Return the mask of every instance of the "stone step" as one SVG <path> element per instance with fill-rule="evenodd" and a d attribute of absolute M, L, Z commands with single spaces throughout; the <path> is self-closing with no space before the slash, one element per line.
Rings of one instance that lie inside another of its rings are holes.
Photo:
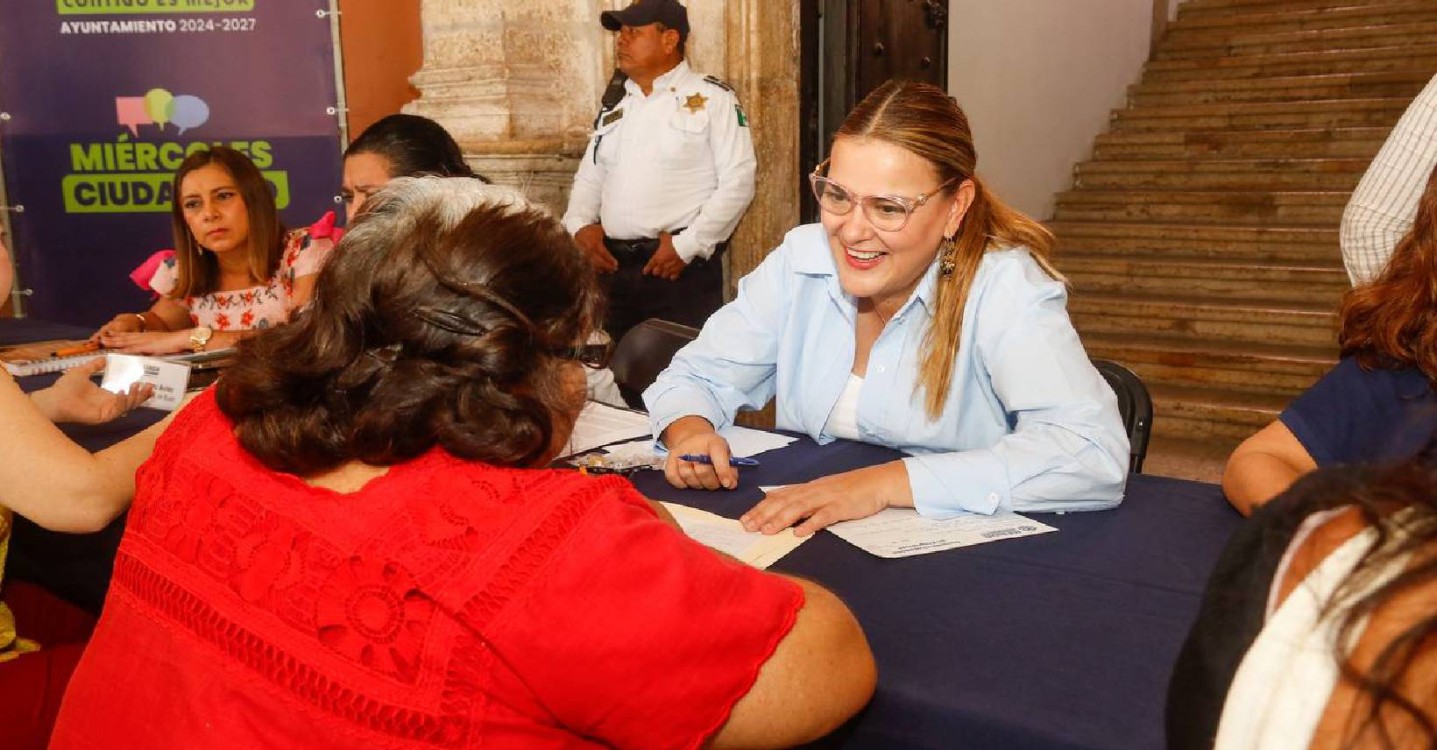
<path fill-rule="evenodd" d="M 1155 400 L 1154 441 L 1217 447 L 1220 454 L 1271 422 L 1285 405 L 1336 363 L 1336 308 L 1348 286 L 1339 251 L 1337 225 L 1351 190 L 1412 98 L 1437 73 L 1437 0 L 1187 0 L 1129 95 L 1130 106 L 1113 112 L 1110 132 L 1096 138 L 1092 159 L 1074 169 L 1074 190 L 1058 195 L 1055 220 L 1047 224 L 1058 236 L 1058 264 L 1073 284 L 1068 310 L 1091 355 L 1124 363 L 1144 378 Z"/>
<path fill-rule="evenodd" d="M 1123 131 L 1100 134 L 1094 144 L 1093 159 L 1164 159 L 1209 157 L 1223 159 L 1303 156 L 1309 158 L 1354 157 L 1369 161 L 1378 152 L 1391 127 L 1368 127 L 1297 129 L 1271 129 L 1191 132 Z"/>
<path fill-rule="evenodd" d="M 1108 159 L 1084 162 L 1075 167 L 1074 188 L 1119 189 L 1171 188 L 1251 190 L 1353 190 L 1370 162 L 1367 158 L 1330 159 L 1160 160 L 1120 160 Z"/>
<path fill-rule="evenodd" d="M 1302 265 L 1298 264 L 1109 254 L 1097 255 L 1066 253 L 1059 257 L 1059 267 L 1080 294 L 1097 293 L 1116 296 L 1131 293 L 1156 296 L 1178 296 L 1199 295 L 1215 299 L 1243 299 L 1258 298 L 1336 308 L 1342 295 L 1351 288 L 1348 277 L 1341 265 Z"/>
<path fill-rule="evenodd" d="M 1148 84 L 1194 80 L 1229 79 L 1390 71 L 1437 71 L 1437 42 L 1412 46 L 1392 46 L 1362 49 L 1335 49 L 1318 51 L 1226 56 L 1215 59 L 1153 59 L 1146 64 L 1141 83 Z"/>
<path fill-rule="evenodd" d="M 1090 221 L 1107 220 L 1126 221 L 1149 220 L 1169 222 L 1228 224 L 1280 224 L 1337 227 L 1351 191 L 1245 191 L 1071 190 L 1057 195 L 1055 219 L 1059 221 Z"/>
<path fill-rule="evenodd" d="M 1083 332 L 1081 336 L 1089 356 L 1120 362 L 1134 371 L 1150 386 L 1159 385 L 1212 388 L 1292 398 L 1304 391 L 1337 363 L 1336 346 L 1326 347 L 1240 343 L 1236 342 L 1196 342 L 1149 336 L 1119 336 Z"/>
<path fill-rule="evenodd" d="M 1227 14 L 1191 14 L 1179 17 L 1168 29 L 1167 41 L 1211 34 L 1264 32 L 1271 33 L 1369 27 L 1393 24 L 1408 24 L 1437 21 L 1437 7 L 1429 0 L 1402 0 L 1390 2 L 1343 7 L 1290 10 L 1272 10 L 1262 6 L 1251 6 L 1247 11 Z"/>
<path fill-rule="evenodd" d="M 1046 224 L 1058 237 L 1058 262 L 1063 264 L 1067 255 L 1096 255 L 1101 254 L 1140 255 L 1177 260 L 1188 258 L 1279 263 L 1292 263 L 1336 267 L 1341 261 L 1337 227 L 1324 228 L 1179 224 L 1173 223 L 1073 222 L 1053 221 Z"/>
<path fill-rule="evenodd" d="M 1198 439 L 1162 436 L 1160 429 L 1154 429 L 1143 468 L 1143 474 L 1176 478 L 1215 484 L 1220 483 L 1227 459 L 1241 441 L 1237 439 L 1209 437 Z"/>
<path fill-rule="evenodd" d="M 1166 82 L 1153 84 L 1143 83 L 1129 87 L 1128 100 L 1132 107 L 1164 106 L 1230 102 L 1259 102 L 1337 100 L 1348 98 L 1402 97 L 1409 100 L 1418 94 L 1432 77 L 1432 70 L 1418 71 L 1402 71 L 1227 79 Z"/>
<path fill-rule="evenodd" d="M 1196 297 L 1154 296 L 1130 293 L 1119 296 L 1085 292 L 1079 289 L 1072 292 L 1068 307 L 1075 326 L 1083 335 L 1102 334 L 1137 336 L 1161 336 L 1194 341 L 1226 341 L 1260 344 L 1289 344 L 1319 347 L 1331 345 L 1335 338 L 1336 314 L 1331 306 L 1254 299 L 1213 300 Z"/>
<path fill-rule="evenodd" d="M 1286 397 L 1257 394 L 1247 394 L 1212 388 L 1192 388 L 1158 385 L 1149 389 L 1154 402 L 1154 431 L 1168 439 L 1173 438 L 1241 441 L 1273 421 L 1290 400 Z"/>
<path fill-rule="evenodd" d="M 1232 103 L 1202 104 L 1118 109 L 1111 114 L 1112 131 L 1180 131 L 1238 129 L 1314 129 L 1319 128 L 1392 127 L 1410 103 L 1411 97 L 1381 97 L 1374 98 L 1284 102 Z"/>
<path fill-rule="evenodd" d="M 1184 19 L 1197 16 L 1226 16 L 1257 12 L 1278 12 L 1324 10 L 1364 7 L 1378 8 L 1390 5 L 1392 0 L 1187 0 L 1178 6 L 1178 19 Z"/>
<path fill-rule="evenodd" d="M 1263 30 L 1181 35 L 1175 37 L 1170 31 L 1153 55 L 1154 60 L 1185 59 L 1216 59 L 1236 55 L 1272 54 L 1402 46 L 1414 47 L 1429 44 L 1437 31 L 1437 22 L 1419 22 L 1369 25 L 1362 27 L 1279 32 L 1275 33 Z"/>

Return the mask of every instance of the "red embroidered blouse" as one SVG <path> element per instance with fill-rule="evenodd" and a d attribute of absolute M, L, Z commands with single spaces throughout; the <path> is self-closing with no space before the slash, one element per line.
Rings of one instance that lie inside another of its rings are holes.
<path fill-rule="evenodd" d="M 344 495 L 266 469 L 240 447 L 209 392 L 183 410 L 138 474 L 138 488 L 102 617 L 65 698 L 50 747 L 365 748 L 694 748 L 720 727 L 793 623 L 803 592 L 791 582 L 722 559 L 659 520 L 627 481 L 548 470 L 513 470 L 460 460 L 436 449 Z"/>

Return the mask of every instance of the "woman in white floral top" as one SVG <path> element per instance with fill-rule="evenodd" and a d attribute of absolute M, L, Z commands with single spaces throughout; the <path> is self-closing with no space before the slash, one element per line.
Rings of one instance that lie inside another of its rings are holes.
<path fill-rule="evenodd" d="M 334 245 L 327 233 L 301 229 L 286 235 L 278 217 L 270 189 L 258 169 L 243 153 L 220 145 L 192 154 L 181 163 L 175 177 L 172 217 L 176 254 L 161 263 L 149 284 L 160 296 L 149 311 L 119 314 L 93 336 L 106 348 L 135 353 L 160 354 L 230 347 L 242 337 L 287 321 L 292 313 L 310 302 L 316 275 Z"/>

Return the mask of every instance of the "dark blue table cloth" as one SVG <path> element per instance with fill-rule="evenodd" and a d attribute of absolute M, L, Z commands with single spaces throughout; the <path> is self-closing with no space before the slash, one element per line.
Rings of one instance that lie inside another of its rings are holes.
<path fill-rule="evenodd" d="M 879 666 L 879 691 L 867 710 L 822 746 L 852 748 L 1086 748 L 1143 749 L 1163 747 L 1163 704 L 1171 667 L 1196 612 L 1205 581 L 1226 540 L 1241 522 L 1214 485 L 1134 474 L 1123 505 L 1109 512 L 1032 515 L 1058 532 L 895 560 L 876 558 L 824 531 L 774 565 L 772 569 L 817 580 L 843 598 L 863 624 Z M 730 492 L 681 491 L 670 488 L 656 472 L 639 476 L 635 483 L 649 497 L 684 503 L 735 518 L 760 499 L 759 486 L 791 483 L 888 460 L 898 455 L 884 448 L 843 441 L 821 447 L 804 437 L 786 449 L 762 455 L 760 468 L 742 470 L 740 488 Z"/>
<path fill-rule="evenodd" d="M 1163 703 L 1171 666 L 1196 612 L 1204 583 L 1226 540 L 1242 521 L 1213 485 L 1134 474 L 1123 505 L 1109 512 L 1033 515 L 1059 532 L 896 560 L 876 558 L 823 531 L 776 564 L 772 569 L 816 580 L 840 595 L 861 621 L 879 664 L 879 691 L 866 711 L 817 747 L 870 748 L 1143 749 L 1163 747 Z M 657 472 L 642 473 L 634 482 L 644 494 L 736 517 L 759 500 L 759 486 L 792 483 L 892 459 L 899 455 L 885 448 L 844 441 L 821 447 L 802 437 L 790 447 L 761 455 L 762 466 L 742 470 L 740 488 L 723 493 L 672 489 Z M 54 534 L 17 519 L 8 573 L 42 584 L 92 609 L 102 601 L 115 549 L 123 528 L 123 518 L 94 535 Z M 66 429 L 68 434 L 94 451 L 136 432 L 164 415 L 144 409 L 107 426 Z M 0 319 L 0 344 L 86 335 L 71 327 Z M 45 381 L 26 377 L 21 383 L 30 389 Z"/>
<path fill-rule="evenodd" d="M 53 339 L 83 339 L 89 337 L 93 330 L 67 324 L 55 323 L 26 318 L 0 318 L 0 347 Z"/>

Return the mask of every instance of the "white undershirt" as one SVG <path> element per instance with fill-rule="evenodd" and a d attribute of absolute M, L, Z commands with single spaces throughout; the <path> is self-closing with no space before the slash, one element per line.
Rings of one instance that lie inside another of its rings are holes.
<path fill-rule="evenodd" d="M 844 388 L 840 394 L 822 433 L 838 438 L 855 440 L 859 439 L 857 423 L 858 399 L 864 381 L 862 377 L 850 373 Z"/>
<path fill-rule="evenodd" d="M 1214 746 L 1215 750 L 1300 750 L 1309 746 L 1341 674 L 1334 651 L 1343 618 L 1352 605 L 1405 570 L 1411 553 L 1395 558 L 1348 591 L 1345 587 L 1351 574 L 1377 542 L 1376 530 L 1368 526 L 1327 555 L 1269 615 L 1263 627 L 1239 665 L 1225 701 Z M 1400 514 L 1387 541 L 1389 550 L 1404 540 Z M 1359 642 L 1369 622 L 1364 615 L 1350 635 L 1353 644 Z M 1304 537 L 1316 528 L 1313 524 L 1303 526 Z M 1288 549 L 1290 555 L 1301 543 L 1295 539 Z M 1273 587 L 1279 586 L 1282 580 L 1275 577 Z"/>

